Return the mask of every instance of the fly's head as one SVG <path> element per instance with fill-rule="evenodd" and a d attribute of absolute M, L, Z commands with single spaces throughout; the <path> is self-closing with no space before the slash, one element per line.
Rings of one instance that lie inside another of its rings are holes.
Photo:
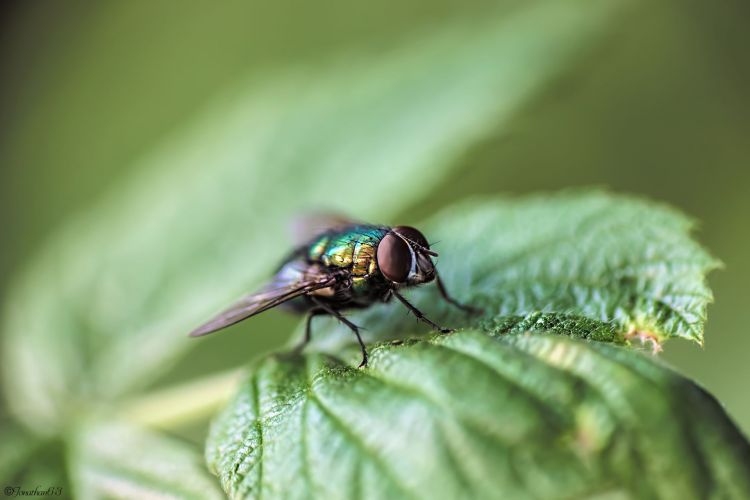
<path fill-rule="evenodd" d="M 382 238 L 378 246 L 376 256 L 378 267 L 385 278 L 396 285 L 411 286 L 430 282 L 435 279 L 435 267 L 431 258 L 438 255 L 429 249 L 429 244 L 423 234 L 418 230 L 409 226 L 397 226 Z"/>

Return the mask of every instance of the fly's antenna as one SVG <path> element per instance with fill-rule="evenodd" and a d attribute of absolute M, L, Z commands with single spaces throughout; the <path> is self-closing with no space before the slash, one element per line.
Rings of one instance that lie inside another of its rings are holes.
<path fill-rule="evenodd" d="M 428 255 L 434 257 L 438 257 L 439 255 L 438 253 L 426 248 L 419 245 L 415 244 L 417 248 L 420 252 Z"/>
<path fill-rule="evenodd" d="M 417 251 L 424 254 L 435 257 L 438 257 L 438 253 L 433 251 L 406 237 L 404 237 L 410 244 L 414 246 Z"/>
<path fill-rule="evenodd" d="M 395 234 L 407 242 L 412 246 L 420 253 L 435 257 L 438 257 L 438 253 L 431 250 L 421 245 L 413 240 L 402 234 L 391 230 L 390 233 Z"/>

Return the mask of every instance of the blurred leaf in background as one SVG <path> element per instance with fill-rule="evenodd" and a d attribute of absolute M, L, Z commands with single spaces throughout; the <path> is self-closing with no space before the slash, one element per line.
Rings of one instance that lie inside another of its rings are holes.
<path fill-rule="evenodd" d="M 150 382 L 186 350 L 199 344 L 184 334 L 213 310 L 256 285 L 286 253 L 284 226 L 293 214 L 324 203 L 331 209 L 346 211 L 366 220 L 382 220 L 433 188 L 462 152 L 498 124 L 507 122 L 513 112 L 606 26 L 622 2 L 603 1 L 596 10 L 573 1 L 550 4 L 541 2 L 495 11 L 479 21 L 458 20 L 382 57 L 352 56 L 314 71 L 304 67 L 267 72 L 259 84 L 240 79 L 154 152 L 145 154 L 131 178 L 100 203 L 71 222 L 49 242 L 11 293 L 5 329 L 7 394 L 14 410 L 38 429 L 53 433 L 85 401 L 113 400 Z M 33 362 L 40 357 L 49 360 L 40 366 Z"/>
<path fill-rule="evenodd" d="M 71 440 L 69 455 L 71 481 L 77 498 L 172 498 L 206 500 L 225 498 L 206 469 L 201 454 L 177 440 L 124 423 L 110 422 L 106 424 L 89 423 L 80 427 Z"/>

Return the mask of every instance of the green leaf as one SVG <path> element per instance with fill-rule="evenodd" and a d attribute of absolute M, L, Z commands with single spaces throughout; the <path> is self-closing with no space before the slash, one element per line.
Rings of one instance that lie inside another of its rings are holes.
<path fill-rule="evenodd" d="M 367 220 L 383 220 L 430 191 L 469 146 L 507 123 L 515 111 L 596 38 L 624 3 L 619 1 L 588 2 L 573 0 L 561 2 L 523 2 L 479 19 L 456 19 L 453 24 L 419 36 L 413 44 L 382 55 L 351 55 L 323 68 L 298 68 L 268 73 L 261 81 L 240 81 L 210 104 L 207 109 L 138 163 L 135 175 L 58 233 L 8 293 L 3 369 L 12 410 L 40 433 L 54 433 L 85 401 L 115 399 L 147 383 L 196 342 L 184 334 L 218 308 L 256 285 L 288 250 L 282 230 L 290 214 L 324 203 Z"/>
<path fill-rule="evenodd" d="M 186 444 L 131 425 L 107 423 L 87 426 L 78 431 L 71 440 L 68 466 L 76 498 L 165 498 L 206 500 L 224 498 L 214 479 L 206 472 L 199 453 Z"/>
<path fill-rule="evenodd" d="M 438 267 L 452 293 L 463 302 L 484 308 L 482 316 L 467 316 L 441 301 L 434 287 L 425 286 L 411 294 L 418 307 L 448 326 L 474 326 L 490 334 L 475 331 L 373 349 L 370 368 L 358 371 L 333 358 L 269 359 L 255 368 L 253 376 L 213 426 L 207 449 L 208 462 L 231 497 L 315 497 L 524 498 L 575 498 L 600 495 L 671 498 L 729 497 L 750 494 L 750 484 L 743 473 L 750 464 L 750 446 L 711 398 L 693 384 L 638 353 L 602 344 L 578 342 L 560 336 L 620 343 L 641 332 L 657 340 L 678 336 L 701 342 L 706 309 L 711 297 L 704 275 L 717 264 L 689 235 L 692 224 L 686 217 L 665 206 L 635 198 L 599 192 L 572 192 L 515 199 L 470 201 L 447 209 L 422 225 L 440 255 Z M 354 316 L 370 340 L 414 334 L 414 319 L 393 311 L 397 304 L 385 304 Z M 318 348 L 337 351 L 353 337 L 330 319 L 315 324 Z M 552 332 L 561 337 L 518 335 L 528 332 Z"/>
<path fill-rule="evenodd" d="M 7 496 L 15 496 L 22 495 L 22 491 L 32 491 L 47 492 L 67 498 L 71 496 L 69 486 L 65 472 L 64 445 L 59 439 L 47 440 L 39 438 L 17 423 L 3 418 L 0 422 L 0 477 L 3 488 L 9 488 Z"/>
<path fill-rule="evenodd" d="M 0 441 L 3 445 L 0 448 L 0 478 L 8 484 L 11 484 L 27 468 L 32 456 L 42 447 L 43 443 L 37 438 L 15 423 L 4 419 L 0 421 Z"/>
<path fill-rule="evenodd" d="M 434 286 L 427 285 L 406 295 L 433 320 L 450 327 L 471 327 L 497 333 L 521 333 L 529 331 L 552 331 L 569 336 L 620 343 L 641 335 L 659 342 L 670 337 L 683 337 L 702 344 L 707 305 L 713 298 L 704 276 L 718 265 L 689 235 L 693 222 L 669 207 L 632 197 L 599 192 L 571 192 L 511 199 L 474 200 L 449 207 L 420 225 L 439 253 L 437 267 L 450 292 L 461 301 L 484 308 L 484 314 L 470 317 L 443 301 Z M 399 303 L 388 303 L 351 316 L 354 322 L 366 328 L 364 335 L 370 341 L 413 334 L 415 318 L 405 315 Z M 336 329 L 335 334 L 314 335 L 319 349 L 334 352 L 344 343 L 351 344 L 352 334 L 333 319 L 315 319 L 314 329 Z"/>
<path fill-rule="evenodd" d="M 713 398 L 689 381 L 641 353 L 606 344 L 545 335 L 490 336 L 485 333 L 467 331 L 375 348 L 367 369 L 355 369 L 335 359 L 314 355 L 303 359 L 269 358 L 255 366 L 252 376 L 213 425 L 207 447 L 207 460 L 232 498 L 581 498 L 746 498 L 750 493 L 750 446 Z"/>

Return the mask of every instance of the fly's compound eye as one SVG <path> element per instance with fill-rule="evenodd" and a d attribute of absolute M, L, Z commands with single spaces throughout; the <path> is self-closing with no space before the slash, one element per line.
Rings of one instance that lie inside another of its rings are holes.
<path fill-rule="evenodd" d="M 387 234 L 380 242 L 377 249 L 376 257 L 379 269 L 385 278 L 396 283 L 405 283 L 412 268 L 412 252 L 407 243 L 401 238 L 394 234 Z"/>
<path fill-rule="evenodd" d="M 420 231 L 413 227 L 407 226 L 398 226 L 393 229 L 393 231 L 401 235 L 408 240 L 429 251 L 429 244 L 426 238 Z"/>

